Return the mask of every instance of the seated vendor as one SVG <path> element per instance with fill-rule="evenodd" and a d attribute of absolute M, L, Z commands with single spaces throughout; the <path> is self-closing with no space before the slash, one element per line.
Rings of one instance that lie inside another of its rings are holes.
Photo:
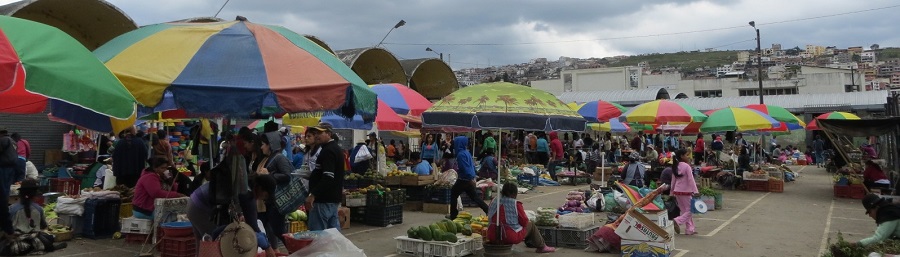
<path fill-rule="evenodd" d="M 15 232 L 19 235 L 12 239 L 3 239 L 6 240 L 13 240 L 28 246 L 15 249 L 11 247 L 3 247 L 0 251 L 0 255 L 5 256 L 30 255 L 38 254 L 44 252 L 50 252 L 68 247 L 66 243 L 54 244 L 54 236 L 42 231 L 48 229 L 48 225 L 46 219 L 43 209 L 39 204 L 33 202 L 34 198 L 40 195 L 38 181 L 31 179 L 26 179 L 21 184 L 19 191 L 20 200 L 9 207 L 9 212 Z"/>
<path fill-rule="evenodd" d="M 862 200 L 862 204 L 866 210 L 866 214 L 875 220 L 877 226 L 875 232 L 875 234 L 867 238 L 860 240 L 857 244 L 865 246 L 881 242 L 892 237 L 900 237 L 900 206 L 889 203 L 888 201 L 875 194 L 867 194 Z"/>
<path fill-rule="evenodd" d="M 518 189 L 517 185 L 513 183 L 505 183 L 502 188 L 501 192 L 501 196 L 494 199 L 489 208 L 490 225 L 488 231 L 486 239 L 491 240 L 496 240 L 498 231 L 497 230 L 498 224 L 496 223 L 498 219 L 495 215 L 499 215 L 499 219 L 503 229 L 501 233 L 500 242 L 493 241 L 489 244 L 517 244 L 525 240 L 528 247 L 536 247 L 536 253 L 546 253 L 553 252 L 557 249 L 546 245 L 534 222 L 530 222 L 527 217 L 522 203 L 516 200 Z"/>
<path fill-rule="evenodd" d="M 168 177 L 170 181 L 173 177 L 173 174 L 166 175 L 169 171 L 169 160 L 157 157 L 150 160 L 151 166 L 144 170 L 134 189 L 134 194 L 132 202 L 133 206 L 133 214 L 135 218 L 142 219 L 152 219 L 155 206 L 155 200 L 159 198 L 174 198 L 185 197 L 185 195 L 174 191 L 177 187 L 177 183 L 173 182 L 167 184 L 172 186 L 167 188 L 163 189 L 163 178 Z"/>
<path fill-rule="evenodd" d="M 481 164 L 480 168 L 478 172 L 478 176 L 482 178 L 490 178 L 496 181 L 498 177 L 498 171 L 496 158 L 494 156 L 493 150 L 487 150 L 484 152 L 484 156 L 481 160 Z"/>
<path fill-rule="evenodd" d="M 425 175 L 431 175 L 433 172 L 433 168 L 431 164 L 426 160 L 421 160 L 419 152 L 410 153 L 409 161 L 407 165 L 412 165 L 412 172 L 413 172 L 420 176 Z"/>
<path fill-rule="evenodd" d="M 871 160 L 866 160 L 866 167 L 863 173 L 864 183 L 866 187 L 870 189 L 875 188 L 890 188 L 890 182 L 884 172 L 879 165 L 875 163 Z"/>

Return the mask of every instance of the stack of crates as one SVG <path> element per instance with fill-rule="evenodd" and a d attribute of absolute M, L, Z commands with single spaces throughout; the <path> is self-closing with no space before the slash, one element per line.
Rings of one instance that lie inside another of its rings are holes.
<path fill-rule="evenodd" d="M 192 235 L 182 237 L 175 237 L 163 236 L 159 244 L 160 257 L 191 257 L 196 256 L 197 248 L 197 239 Z"/>
<path fill-rule="evenodd" d="M 394 190 L 381 192 L 373 191 L 369 191 L 366 197 L 365 225 L 385 227 L 392 224 L 401 224 L 403 219 L 403 205 L 406 199 L 405 189 L 396 189 Z M 354 217 L 351 213 L 351 219 Z"/>
<path fill-rule="evenodd" d="M 85 208 L 82 217 L 83 219 L 82 236 L 88 238 L 93 239 L 110 238 L 115 233 L 120 231 L 119 215 L 119 210 L 121 203 L 121 199 L 108 199 L 90 198 L 85 201 Z"/>

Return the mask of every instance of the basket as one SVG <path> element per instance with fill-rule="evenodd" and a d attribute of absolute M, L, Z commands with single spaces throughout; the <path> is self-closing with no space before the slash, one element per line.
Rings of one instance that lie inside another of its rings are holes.
<path fill-rule="evenodd" d="M 71 240 L 74 236 L 74 232 L 70 230 L 66 232 L 51 232 L 52 235 L 54 235 L 54 240 L 57 242 L 62 242 Z"/>
<path fill-rule="evenodd" d="M 555 245 L 550 245 L 549 241 L 544 243 L 549 246 L 579 249 L 583 249 L 587 247 L 587 238 L 589 237 L 599 229 L 599 226 L 595 225 L 590 227 L 581 229 L 574 229 L 562 228 L 556 229 L 556 236 Z"/>
<path fill-rule="evenodd" d="M 594 225 L 594 215 L 591 213 L 571 213 L 559 216 L 559 227 L 572 228 L 585 228 Z"/>
<path fill-rule="evenodd" d="M 292 221 L 289 223 L 289 227 L 287 231 L 290 233 L 302 232 L 308 230 L 307 224 L 305 222 L 299 221 Z"/>
<path fill-rule="evenodd" d="M 389 225 L 396 224 L 401 224 L 403 221 L 403 206 L 397 205 L 398 206 L 385 207 L 383 208 L 367 207 L 365 215 L 365 224 L 370 226 L 374 226 L 385 227 Z"/>
<path fill-rule="evenodd" d="M 845 185 L 836 185 L 834 186 L 833 187 L 834 193 L 834 197 L 839 198 L 849 198 L 850 196 L 850 187 Z"/>
<path fill-rule="evenodd" d="M 758 181 L 754 180 L 746 181 L 745 179 L 744 183 L 746 183 L 746 189 L 749 191 L 755 191 L 766 192 L 769 190 L 769 186 L 768 181 Z"/>
<path fill-rule="evenodd" d="M 401 205 L 405 202 L 406 198 L 404 189 L 395 189 L 397 190 L 385 191 L 369 191 L 366 196 L 366 201 L 365 206 L 376 207 L 387 207 Z"/>
<path fill-rule="evenodd" d="M 350 207 L 350 221 L 353 222 L 365 223 L 366 211 L 366 207 Z"/>
<path fill-rule="evenodd" d="M 306 238 L 300 239 L 294 238 L 292 234 L 283 234 L 285 248 L 287 249 L 289 253 L 292 253 L 300 250 L 311 244 L 315 240 Z"/>
<path fill-rule="evenodd" d="M 852 199 L 863 199 L 866 195 L 868 192 L 865 186 L 860 184 L 851 184 L 849 187 L 849 193 L 848 197 Z"/>
<path fill-rule="evenodd" d="M 164 236 L 159 243 L 159 250 L 161 254 L 160 257 L 187 257 L 196 255 L 197 247 L 197 242 L 196 238 L 192 236 L 182 237 L 174 237 Z"/>

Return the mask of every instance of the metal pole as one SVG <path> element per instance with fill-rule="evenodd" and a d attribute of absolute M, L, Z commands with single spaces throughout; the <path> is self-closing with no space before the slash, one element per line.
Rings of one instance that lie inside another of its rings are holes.
<path fill-rule="evenodd" d="M 759 104 L 764 104 L 763 89 L 763 77 L 762 75 L 763 69 L 761 61 L 761 49 L 760 32 L 758 28 L 754 30 L 756 30 L 757 48 L 757 56 L 758 74 L 759 96 Z"/>

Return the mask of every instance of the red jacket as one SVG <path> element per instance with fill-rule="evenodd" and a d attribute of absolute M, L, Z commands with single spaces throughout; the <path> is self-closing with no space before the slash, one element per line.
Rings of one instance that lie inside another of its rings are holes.
<path fill-rule="evenodd" d="M 517 219 L 522 228 L 519 232 L 515 232 L 513 229 L 507 226 L 504 226 L 503 238 L 501 244 L 517 244 L 523 241 L 527 233 L 527 226 L 529 221 L 524 209 L 522 203 L 517 201 L 516 203 L 518 216 Z M 487 240 L 496 240 L 496 234 L 497 226 L 489 226 L 487 234 Z M 504 221 L 506 217 L 503 205 L 501 205 L 497 213 L 501 221 Z M 496 217 L 490 217 L 490 219 L 496 219 Z"/>
<path fill-rule="evenodd" d="M 555 131 L 553 131 L 549 133 L 549 138 L 551 139 L 550 144 L 550 148 L 553 155 L 551 160 L 563 160 L 564 158 L 564 151 L 563 146 L 561 142 L 558 137 L 558 133 Z"/>
<path fill-rule="evenodd" d="M 177 188 L 177 183 L 173 183 L 172 188 L 171 186 L 172 191 L 163 190 L 160 176 L 156 173 L 148 170 L 144 170 L 134 189 L 134 194 L 132 202 L 133 206 L 148 211 L 153 211 L 155 207 L 155 200 L 159 198 L 175 198 L 182 196 L 174 190 Z"/>
<path fill-rule="evenodd" d="M 873 182 L 884 179 L 887 180 L 888 178 L 882 170 L 878 167 L 874 167 L 871 165 L 867 165 L 863 173 L 864 181 L 869 182 Z"/>

